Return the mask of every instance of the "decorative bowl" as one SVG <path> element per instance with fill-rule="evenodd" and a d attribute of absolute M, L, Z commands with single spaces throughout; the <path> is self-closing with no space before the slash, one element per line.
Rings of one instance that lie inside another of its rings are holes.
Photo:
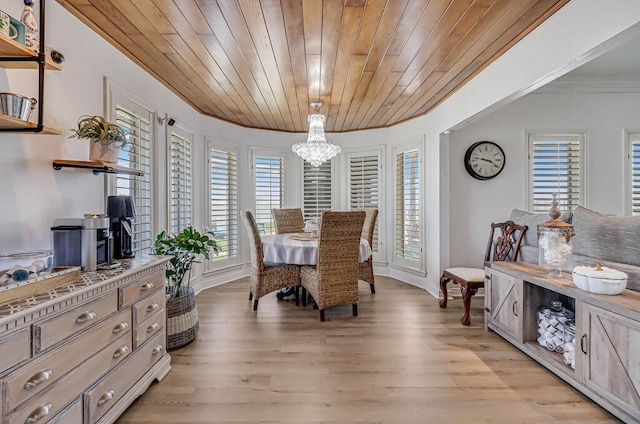
<path fill-rule="evenodd" d="M 581 289 L 593 293 L 611 295 L 618 295 L 626 288 L 628 275 L 626 273 L 610 268 L 602 267 L 600 263 L 596 267 L 582 266 L 578 266 L 574 267 L 572 272 L 573 280 L 576 286 Z"/>

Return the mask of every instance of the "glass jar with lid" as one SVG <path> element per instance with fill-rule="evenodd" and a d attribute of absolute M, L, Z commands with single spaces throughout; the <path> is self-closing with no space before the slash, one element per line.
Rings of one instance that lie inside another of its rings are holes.
<path fill-rule="evenodd" d="M 575 343 L 576 339 L 575 332 L 575 320 L 568 320 L 565 326 L 564 333 L 563 360 L 565 364 L 569 366 L 575 370 Z"/>
<path fill-rule="evenodd" d="M 551 302 L 549 306 L 544 305 L 539 308 L 537 313 L 538 321 L 538 343 L 553 352 L 562 353 L 564 348 L 565 336 L 565 327 L 568 321 L 573 320 L 574 316 L 573 312 L 563 307 L 561 301 L 556 300 Z"/>

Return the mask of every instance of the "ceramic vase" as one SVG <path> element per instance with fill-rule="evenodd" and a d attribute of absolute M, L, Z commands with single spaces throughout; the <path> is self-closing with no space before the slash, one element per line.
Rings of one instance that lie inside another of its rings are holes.
<path fill-rule="evenodd" d="M 90 146 L 89 159 L 92 161 L 98 161 L 112 163 L 117 163 L 119 156 L 119 148 L 117 143 L 106 143 L 90 140 Z"/>

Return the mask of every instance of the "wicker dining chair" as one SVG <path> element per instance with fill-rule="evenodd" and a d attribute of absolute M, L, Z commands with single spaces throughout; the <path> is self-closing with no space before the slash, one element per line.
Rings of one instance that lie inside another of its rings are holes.
<path fill-rule="evenodd" d="M 378 215 L 378 209 L 374 208 L 364 208 L 360 209 L 352 209 L 356 211 L 363 210 L 366 214 L 361 237 L 368 241 L 373 253 L 373 237 Z M 375 293 L 375 282 L 373 268 L 373 262 L 372 255 L 365 261 L 359 263 L 359 279 L 369 283 L 370 287 L 371 293 Z"/>
<path fill-rule="evenodd" d="M 259 298 L 273 291 L 289 287 L 295 287 L 295 300 L 297 306 L 299 304 L 298 295 L 298 291 L 300 284 L 300 267 L 296 265 L 281 264 L 270 266 L 265 266 L 264 259 L 263 246 L 258 227 L 253 214 L 249 211 L 243 211 L 242 215 L 250 240 L 251 271 L 250 280 L 250 291 L 249 300 L 255 298 L 253 304 L 253 311 L 257 310 Z"/>
<path fill-rule="evenodd" d="M 304 232 L 304 228 L 305 224 L 302 209 L 300 208 L 289 208 L 285 209 L 272 209 L 272 215 L 274 219 L 277 234 L 290 233 L 295 233 Z"/>
<path fill-rule="evenodd" d="M 357 316 L 358 294 L 358 262 L 360 239 L 365 218 L 365 211 L 334 212 L 326 211 L 321 214 L 318 243 L 317 261 L 315 266 L 306 265 L 301 268 L 302 302 L 306 306 L 306 290 L 313 297 L 320 313 L 320 321 L 325 321 L 325 309 L 332 306 L 351 303 L 353 316 Z"/>

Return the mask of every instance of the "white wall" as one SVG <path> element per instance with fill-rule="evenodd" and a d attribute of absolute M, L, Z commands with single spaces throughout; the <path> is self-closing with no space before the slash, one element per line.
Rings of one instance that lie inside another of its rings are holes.
<path fill-rule="evenodd" d="M 640 128 L 640 118 L 637 113 L 640 108 L 640 93 L 574 93 L 538 94 L 532 93 L 451 134 L 451 157 L 449 163 L 450 170 L 451 226 L 457 230 L 451 233 L 451 263 L 457 266 L 481 266 L 490 223 L 507 220 L 512 208 L 527 209 L 528 205 L 525 187 L 528 183 L 528 145 L 525 132 L 549 132 L 587 133 L 585 163 L 586 181 L 584 206 L 605 213 L 624 214 L 624 196 L 625 144 L 623 130 Z M 492 180 L 484 181 L 475 180 L 465 172 L 463 160 L 466 149 L 473 143 L 480 140 L 491 140 L 500 145 L 506 153 L 506 164 L 502 173 Z"/>
<path fill-rule="evenodd" d="M 104 211 L 104 177 L 76 171 L 52 171 L 51 160 L 58 158 L 84 160 L 88 155 L 88 143 L 66 138 L 69 130 L 81 114 L 104 114 L 103 77 L 125 88 L 149 104 L 156 105 L 158 116 L 170 115 L 195 132 L 195 152 L 204 154 L 204 136 L 209 136 L 240 143 L 244 146 L 272 146 L 287 149 L 302 136 L 246 129 L 199 115 L 167 89 L 54 2 L 47 1 L 47 44 L 62 51 L 66 58 L 63 71 L 46 73 L 45 124 L 64 130 L 63 136 L 0 134 L 3 150 L 0 160 L 0 198 L 4 200 L 0 213 L 0 251 L 43 249 L 50 246 L 50 227 L 54 218 L 75 216 Z M 449 252 L 460 248 L 460 231 L 456 226 L 460 221 L 479 229 L 470 235 L 474 240 L 485 237 L 484 222 L 478 221 L 473 211 L 462 213 L 453 194 L 474 191 L 471 182 L 456 179 L 457 168 L 448 166 L 457 161 L 454 148 L 461 148 L 454 141 L 449 161 L 449 145 L 442 132 L 453 127 L 460 127 L 549 81 L 637 32 L 637 28 L 624 32 L 640 21 L 640 1 L 618 0 L 614 9 L 608 0 L 575 0 L 568 4 L 493 64 L 426 116 L 387 129 L 330 135 L 332 141 L 344 147 L 386 146 L 387 162 L 394 145 L 419 138 L 424 140 L 426 185 L 424 202 L 425 246 L 428 273 L 426 277 L 390 269 L 383 271 L 436 293 L 440 270 L 450 263 Z M 32 71 L 0 70 L 0 90 L 32 96 L 36 94 L 36 73 Z M 203 220 L 205 216 L 203 200 L 206 188 L 201 180 L 195 183 L 196 197 L 196 220 Z M 164 176 L 156 175 L 158 205 L 166 205 L 166 194 L 161 190 Z M 165 127 L 159 127 L 157 149 L 166 149 Z M 2 8 L 14 16 L 20 16 L 20 1 Z M 195 175 L 203 173 L 205 164 L 204 160 L 195 163 Z M 392 229 L 391 213 L 387 217 L 387 236 Z M 248 162 L 249 148 L 241 151 Z M 392 178 L 386 178 L 387 189 L 391 188 Z M 294 181 L 291 192 L 300 193 Z M 594 205 L 606 203 L 592 198 Z M 287 161 L 295 164 L 297 159 L 292 156 Z M 298 201 L 294 194 L 289 205 Z M 242 207 L 249 205 L 245 195 Z M 155 222 L 157 229 L 165 222 Z M 518 155 L 509 150 L 509 157 Z"/>

